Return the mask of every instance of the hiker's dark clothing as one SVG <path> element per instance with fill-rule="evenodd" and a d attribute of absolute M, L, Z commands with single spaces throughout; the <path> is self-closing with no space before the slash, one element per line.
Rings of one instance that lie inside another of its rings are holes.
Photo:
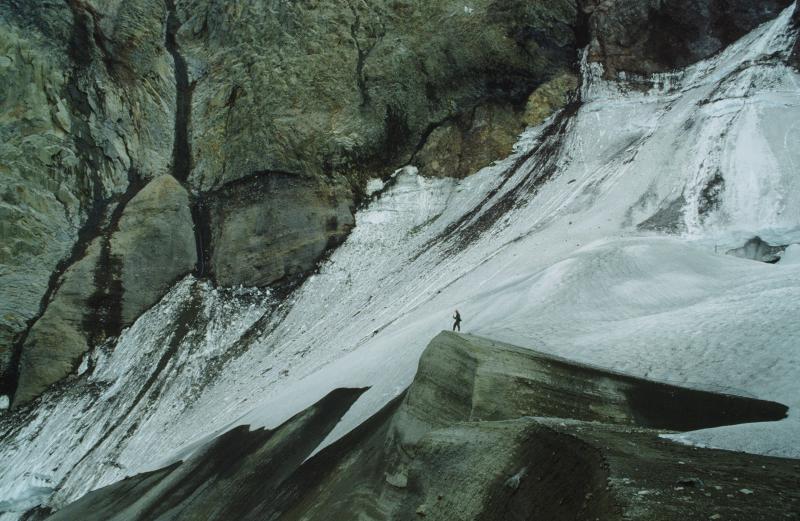
<path fill-rule="evenodd" d="M 460 326 L 461 320 L 460 313 L 456 312 L 453 318 L 454 318 L 453 331 L 454 331 L 458 330 L 460 333 Z"/>

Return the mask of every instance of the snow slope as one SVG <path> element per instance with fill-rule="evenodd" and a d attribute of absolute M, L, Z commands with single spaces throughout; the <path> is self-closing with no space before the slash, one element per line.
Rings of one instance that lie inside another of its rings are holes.
<path fill-rule="evenodd" d="M 792 407 L 787 421 L 730 427 L 680 435 L 682 442 L 800 458 L 800 359 L 800 269 L 796 245 L 789 248 L 784 261 L 771 265 L 723 254 L 757 235 L 773 244 L 800 244 L 800 75 L 784 63 L 796 36 L 790 27 L 791 8 L 714 58 L 673 74 L 604 81 L 598 65 L 585 65 L 581 101 L 521 136 L 514 155 L 462 181 L 420 178 L 411 166 L 397 174 L 358 215 L 352 235 L 305 284 L 284 301 L 263 290 L 221 291 L 187 277 L 111 345 L 94 352 L 74 379 L 48 393 L 36 408 L 0 419 L 0 520 L 17 519 L 21 511 L 42 502 L 59 507 L 90 490 L 175 459 L 232 425 L 275 426 L 338 386 L 370 386 L 325 442 L 344 435 L 410 384 L 421 351 L 435 334 L 449 326 L 453 308 L 461 310 L 464 331 L 651 378 L 779 401 Z"/>

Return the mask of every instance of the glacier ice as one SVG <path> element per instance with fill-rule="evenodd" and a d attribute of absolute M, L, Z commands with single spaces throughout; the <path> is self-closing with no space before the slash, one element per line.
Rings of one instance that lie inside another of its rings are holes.
<path fill-rule="evenodd" d="M 45 394 L 35 407 L 0 417 L 0 520 L 17 519 L 19 508 L 34 499 L 57 507 L 98 487 L 181 458 L 219 433 L 239 424 L 273 427 L 336 388 L 370 386 L 324 443 L 336 440 L 404 390 L 429 339 L 448 326 L 453 308 L 461 310 L 464 331 L 659 380 L 779 401 L 792 407 L 789 419 L 776 423 L 728 427 L 674 436 L 681 442 L 799 458 L 800 392 L 800 265 L 797 250 L 800 239 L 800 75 L 784 60 L 796 37 L 788 26 L 792 8 L 714 57 L 681 71 L 644 78 L 603 79 L 599 65 L 584 63 L 581 100 L 521 136 L 513 155 L 461 181 L 418 177 L 414 168 L 402 169 L 384 186 L 373 182 L 374 200 L 357 214 L 356 226 L 346 242 L 286 300 L 263 290 L 222 290 L 188 277 L 114 341 L 91 353 L 84 371 Z M 779 264 L 769 265 L 723 254 L 756 235 L 773 244 L 791 244 Z"/>

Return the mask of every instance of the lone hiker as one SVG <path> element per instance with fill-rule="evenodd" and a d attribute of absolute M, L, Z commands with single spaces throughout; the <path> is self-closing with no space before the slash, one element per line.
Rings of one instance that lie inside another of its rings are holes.
<path fill-rule="evenodd" d="M 456 331 L 457 328 L 460 333 L 460 328 L 461 318 L 460 314 L 458 310 L 455 310 L 454 314 L 453 315 L 454 322 L 453 327 L 453 331 Z"/>

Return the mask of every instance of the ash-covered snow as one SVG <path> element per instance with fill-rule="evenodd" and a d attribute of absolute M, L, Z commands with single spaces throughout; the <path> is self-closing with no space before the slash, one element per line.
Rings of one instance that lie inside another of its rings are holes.
<path fill-rule="evenodd" d="M 582 102 L 523 134 L 512 156 L 461 181 L 422 178 L 411 167 L 397 173 L 362 212 L 349 239 L 286 302 L 276 302 L 266 291 L 220 291 L 187 278 L 112 344 L 94 352 L 83 374 L 47 393 L 35 408 L 0 418 L 0 512 L 0 520 L 15 519 L 33 496 L 56 507 L 97 487 L 180 458 L 209 439 L 237 424 L 274 427 L 336 388 L 370 386 L 324 443 L 341 437 L 404 390 L 413 378 L 420 354 L 433 336 L 449 326 L 453 308 L 461 310 L 464 331 L 659 380 L 779 401 L 791 407 L 789 419 L 774 423 L 726 427 L 675 436 L 682 442 L 800 458 L 800 261 L 800 76 L 784 60 L 795 40 L 788 26 L 792 8 L 713 58 L 682 71 L 644 79 L 604 81 L 598 65 L 584 65 Z M 771 244 L 790 245 L 775 266 L 723 254 L 757 235 Z"/>

